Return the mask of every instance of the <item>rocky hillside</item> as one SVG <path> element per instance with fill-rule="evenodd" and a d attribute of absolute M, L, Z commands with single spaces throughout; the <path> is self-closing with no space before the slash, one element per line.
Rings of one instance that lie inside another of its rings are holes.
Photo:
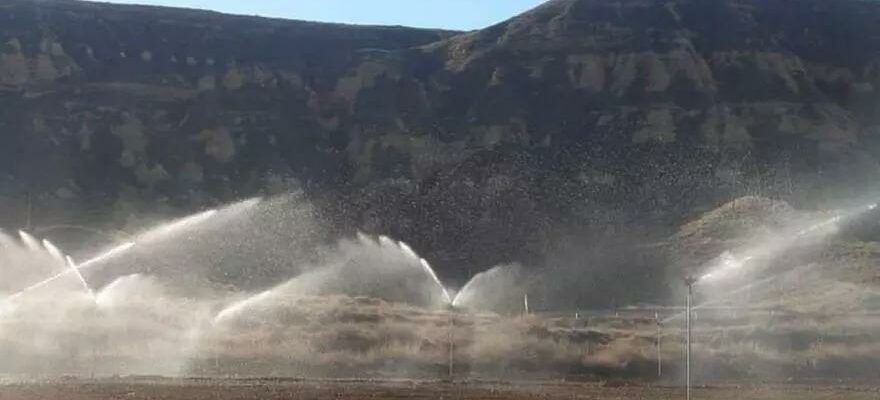
<path fill-rule="evenodd" d="M 474 270 L 509 260 L 547 266 L 596 261 L 594 248 L 606 249 L 600 260 L 608 265 L 649 265 L 609 250 L 670 233 L 682 221 L 743 193 L 782 197 L 796 205 L 818 205 L 865 192 L 878 172 L 880 75 L 880 3 L 867 1 L 783 0 L 555 0 L 508 21 L 478 31 L 459 33 L 391 27 L 362 27 L 231 16 L 188 10 L 108 5 L 69 1 L 0 0 L 0 226 L 21 227 L 30 203 L 34 225 L 73 222 L 118 227 L 155 214 L 172 214 L 258 193 L 302 188 L 340 231 L 362 229 L 403 238 L 436 263 L 444 276 L 461 279 Z"/>

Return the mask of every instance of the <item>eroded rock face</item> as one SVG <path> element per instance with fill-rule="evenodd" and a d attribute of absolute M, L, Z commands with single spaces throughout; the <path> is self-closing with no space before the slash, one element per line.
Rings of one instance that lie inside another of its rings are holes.
<path fill-rule="evenodd" d="M 297 178 L 342 229 L 363 228 L 388 233 L 414 244 L 447 274 L 462 278 L 466 271 L 513 259 L 541 265 L 556 232 L 622 225 L 669 229 L 685 217 L 747 192 L 786 197 L 797 203 L 822 202 L 853 193 L 876 177 L 880 124 L 876 111 L 880 81 L 880 45 L 871 39 L 880 27 L 880 5 L 860 1 L 706 0 L 647 1 L 555 0 L 525 14 L 486 29 L 462 34 L 402 28 L 360 27 L 240 17 L 193 11 L 58 1 L 3 0 L 0 5 L 0 175 L 10 177 L 0 196 L 3 210 L 20 210 L 25 191 L 47 208 L 65 204 L 57 188 L 72 186 L 83 200 L 111 204 L 123 194 L 143 199 L 134 212 L 161 198 L 183 210 L 256 193 L 278 179 Z M 8 212 L 0 224 L 20 226 L 19 213 Z M 69 212 L 51 218 L 77 219 L 77 207 L 65 207 Z"/>
<path fill-rule="evenodd" d="M 0 52 L 0 84 L 18 86 L 30 83 L 51 82 L 61 78 L 69 77 L 79 72 L 79 67 L 65 51 L 62 45 L 50 35 L 39 38 L 36 48 L 24 49 L 21 40 L 14 36 L 7 38 Z"/>

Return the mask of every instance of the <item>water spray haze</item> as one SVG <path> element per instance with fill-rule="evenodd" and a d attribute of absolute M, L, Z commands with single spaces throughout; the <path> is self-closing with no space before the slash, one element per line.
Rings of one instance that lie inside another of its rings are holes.
<path fill-rule="evenodd" d="M 451 305 L 456 308 L 461 306 L 462 299 L 466 298 L 468 293 L 470 293 L 474 284 L 474 279 L 471 279 L 454 295 L 452 300 Z"/>
<path fill-rule="evenodd" d="M 372 238 L 368 235 L 362 232 L 358 231 L 356 234 L 357 241 L 361 243 L 361 244 L 365 244 L 369 243 L 374 242 Z"/>
<path fill-rule="evenodd" d="M 837 224 L 843 219 L 843 216 L 838 215 L 816 224 L 808 227 L 800 231 L 798 231 L 796 235 L 800 237 L 822 232 L 829 229 L 836 228 Z"/>
<path fill-rule="evenodd" d="M 418 260 L 419 264 L 436 284 L 441 291 L 446 304 L 452 304 L 453 300 L 448 290 L 439 278 L 436 272 L 427 260 L 421 257 L 406 243 L 402 241 L 397 241 L 396 245 L 406 256 L 413 260 Z M 394 246 L 395 242 L 391 239 L 381 235 L 379 239 L 383 245 Z"/>
<path fill-rule="evenodd" d="M 127 277 L 117 279 L 101 289 L 99 293 L 95 296 L 95 301 L 98 305 L 102 306 L 110 304 L 112 301 L 112 294 L 116 293 L 118 287 L 123 286 L 124 282 Z"/>
<path fill-rule="evenodd" d="M 427 261 L 423 259 L 406 243 L 394 240 L 386 236 L 380 236 L 375 239 L 359 232 L 354 241 L 342 240 L 337 247 L 316 264 L 306 268 L 304 272 L 282 284 L 231 303 L 217 314 L 212 321 L 215 325 L 243 314 L 244 310 L 270 314 L 284 307 L 292 307 L 302 296 L 333 295 L 364 296 L 379 298 L 389 301 L 423 305 L 450 304 L 452 300 L 451 296 Z"/>
<path fill-rule="evenodd" d="M 500 265 L 474 275 L 453 297 L 452 305 L 457 308 L 463 308 L 473 310 L 490 311 L 498 313 L 519 313 L 528 310 L 526 288 L 523 282 L 522 268 L 516 264 Z"/>
<path fill-rule="evenodd" d="M 468 360 L 467 374 L 496 370 L 498 365 L 546 366 L 547 371 L 589 370 L 598 365 L 622 368 L 644 362 L 645 341 L 642 322 L 606 324 L 606 319 L 627 317 L 612 317 L 600 310 L 576 310 L 600 316 L 587 326 L 578 315 L 548 308 L 542 280 L 516 264 L 496 266 L 476 274 L 457 292 L 449 290 L 431 264 L 407 243 L 385 236 L 369 236 L 362 233 L 327 244 L 327 237 L 304 242 L 309 252 L 289 251 L 298 236 L 278 236 L 295 229 L 304 229 L 299 221 L 273 226 L 274 221 L 292 217 L 292 203 L 252 199 L 154 226 L 78 264 L 50 242 L 44 240 L 37 253 L 31 250 L 36 240 L 23 233 L 20 241 L 0 234 L 0 243 L 23 266 L 36 259 L 46 270 L 21 281 L 29 283 L 50 274 L 58 274 L 0 302 L 0 353 L 21 357 L 0 364 L 10 370 L 37 365 L 59 365 L 50 372 L 81 374 L 94 364 L 105 374 L 249 375 L 298 373 L 307 375 L 312 367 L 347 365 L 346 370 L 370 373 L 375 368 L 406 366 L 403 373 L 433 371 L 440 360 Z M 770 262 L 773 252 L 797 242 L 815 244 L 820 233 L 845 220 L 840 217 L 823 220 L 806 238 L 795 235 L 807 225 L 789 226 L 789 236 L 751 248 L 740 242 L 720 242 L 718 256 L 706 264 L 702 281 L 734 297 L 744 289 L 728 291 L 740 277 L 755 282 L 764 277 L 750 273 Z M 26 291 L 45 286 L 65 275 L 68 281 L 22 298 Z M 541 311 L 528 318 L 516 317 L 530 311 L 529 296 Z M 51 260 L 66 259 L 64 271 Z M 702 333 L 697 329 L 697 352 Z M 93 297 L 89 302 L 80 286 Z M 670 349 L 674 340 L 663 340 Z"/>
<path fill-rule="evenodd" d="M 753 260 L 753 256 L 748 256 L 741 258 L 736 257 L 731 251 L 726 251 L 719 257 L 715 266 L 709 269 L 709 271 L 700 277 L 697 282 L 701 283 L 718 282 L 738 272 L 742 271 L 749 261 Z"/>
<path fill-rule="evenodd" d="M 11 237 L 5 232 L 1 229 L 0 230 L 0 248 L 11 249 L 15 247 L 15 240 Z"/>
<path fill-rule="evenodd" d="M 776 233 L 773 238 L 758 241 L 736 252 L 749 255 L 739 257 L 735 255 L 733 250 L 727 250 L 703 268 L 704 271 L 694 283 L 694 290 L 704 285 L 728 285 L 735 282 L 742 283 L 737 289 L 728 292 L 719 299 L 710 299 L 698 305 L 693 309 L 699 309 L 719 302 L 732 299 L 734 295 L 751 291 L 757 288 L 779 281 L 787 272 L 778 270 L 778 264 L 765 265 L 767 260 L 773 260 L 800 247 L 816 245 L 832 237 L 838 233 L 842 224 L 862 217 L 877 208 L 877 202 L 852 209 L 846 212 L 840 212 L 804 226 Z M 681 317 L 685 314 L 676 314 L 663 321 L 667 322 Z M 757 280 L 754 275 L 761 272 L 771 274 Z M 744 282 L 743 276 L 750 278 Z"/>
<path fill-rule="evenodd" d="M 397 246 L 396 242 L 392 239 L 386 236 L 381 236 L 381 234 L 378 238 L 379 244 L 384 248 L 394 248 Z"/>
<path fill-rule="evenodd" d="M 780 233 L 781 240 L 774 240 L 767 242 L 762 241 L 744 251 L 750 255 L 739 258 L 730 250 L 723 252 L 715 263 L 711 265 L 705 273 L 697 280 L 696 284 L 719 282 L 734 276 L 736 272 L 743 270 L 751 261 L 757 257 L 765 258 L 772 257 L 787 251 L 806 240 L 818 240 L 825 239 L 837 233 L 841 223 L 847 220 L 857 218 L 877 208 L 877 202 L 866 206 L 857 208 L 846 213 L 839 213 L 831 217 L 827 218 L 791 233 Z"/>
<path fill-rule="evenodd" d="M 248 210 L 253 208 L 257 206 L 262 203 L 264 199 L 261 197 L 255 197 L 250 199 L 239 202 L 223 208 L 223 211 L 228 211 L 234 213 L 240 211 Z"/>

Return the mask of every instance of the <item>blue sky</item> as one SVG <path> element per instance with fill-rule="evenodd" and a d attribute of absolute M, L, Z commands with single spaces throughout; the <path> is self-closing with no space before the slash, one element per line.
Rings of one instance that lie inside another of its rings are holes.
<path fill-rule="evenodd" d="M 109 0 L 114 3 L 146 4 L 206 9 L 237 14 L 266 16 L 317 21 L 365 24 L 398 25 L 466 30 L 482 28 L 504 20 L 540 4 L 546 0 Z"/>

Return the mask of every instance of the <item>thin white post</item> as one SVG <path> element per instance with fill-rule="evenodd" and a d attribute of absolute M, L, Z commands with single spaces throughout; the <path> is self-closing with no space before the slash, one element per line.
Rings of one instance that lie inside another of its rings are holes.
<path fill-rule="evenodd" d="M 657 374 L 658 378 L 662 377 L 662 351 L 661 349 L 662 323 L 659 318 L 659 313 L 655 312 L 655 320 L 657 327 L 656 347 L 657 355 Z"/>
<path fill-rule="evenodd" d="M 691 319 L 692 307 L 693 285 L 694 282 L 691 278 L 686 281 L 688 289 L 686 307 L 687 314 L 686 321 L 686 328 L 687 332 L 686 337 L 686 399 L 691 400 L 691 355 L 692 333 L 692 323 Z"/>
<path fill-rule="evenodd" d="M 454 333 L 455 325 L 455 309 L 450 303 L 449 310 L 449 321 L 448 328 L 449 326 L 448 339 L 448 376 L 450 381 L 454 380 L 454 359 L 455 345 L 454 341 L 455 337 Z"/>
<path fill-rule="evenodd" d="M 686 399 L 691 400 L 691 388 L 692 384 L 691 377 L 691 355 L 692 333 L 692 323 L 691 318 L 692 308 L 693 286 L 696 282 L 695 278 L 689 277 L 685 278 L 685 283 L 687 287 L 686 315 Z"/>

